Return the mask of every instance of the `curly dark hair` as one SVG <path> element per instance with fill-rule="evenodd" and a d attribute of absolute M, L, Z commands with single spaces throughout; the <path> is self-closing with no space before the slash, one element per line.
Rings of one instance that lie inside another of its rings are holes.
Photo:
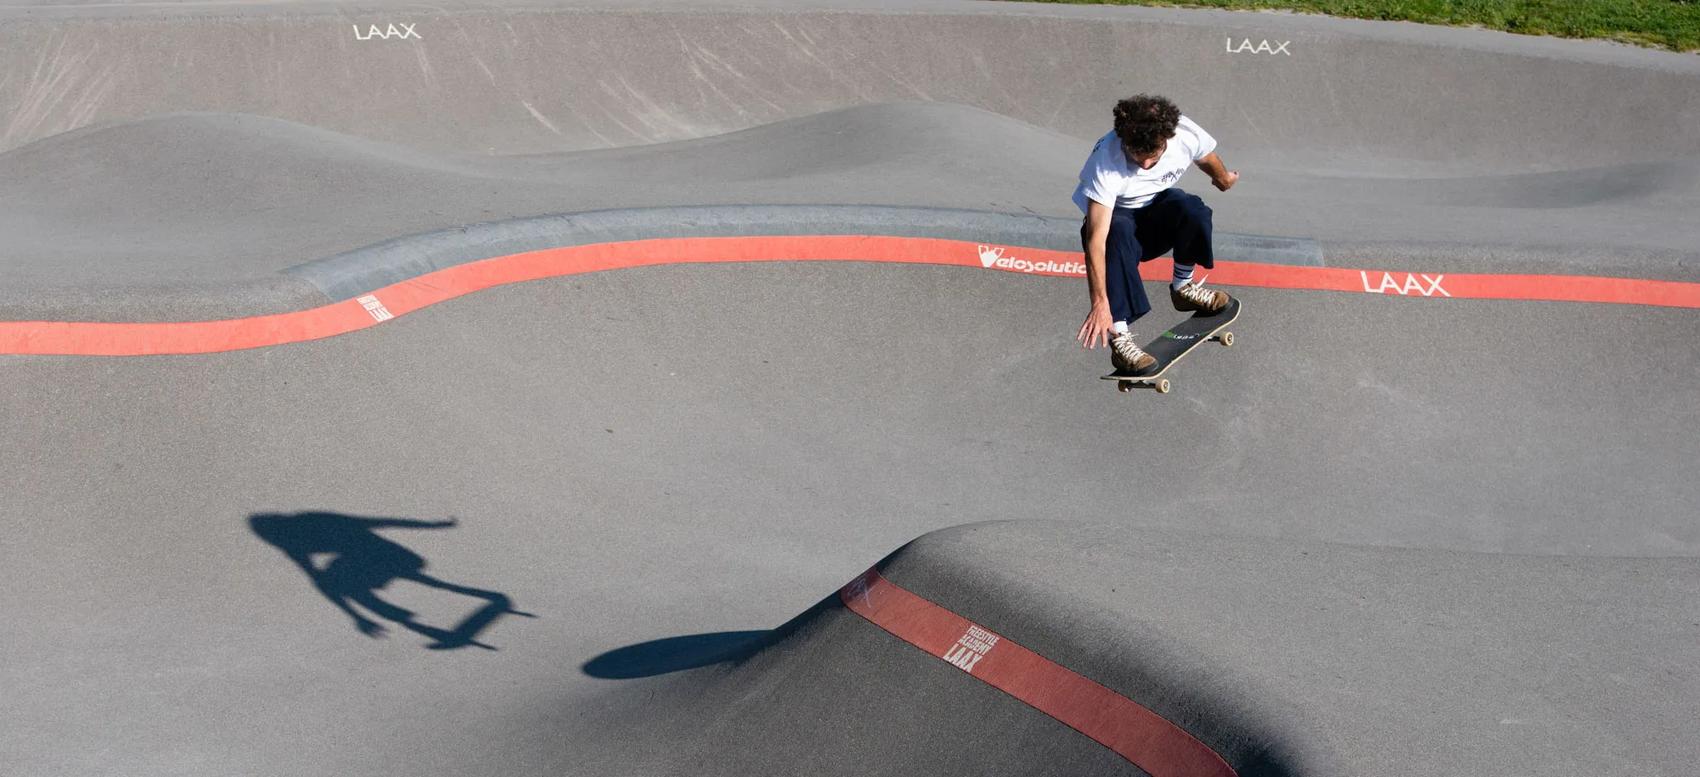
<path fill-rule="evenodd" d="M 1166 140 L 1174 135 L 1181 115 L 1179 108 L 1172 101 L 1160 96 L 1141 94 L 1117 102 L 1113 112 L 1115 131 L 1129 160 L 1150 155 L 1158 150 Z"/>

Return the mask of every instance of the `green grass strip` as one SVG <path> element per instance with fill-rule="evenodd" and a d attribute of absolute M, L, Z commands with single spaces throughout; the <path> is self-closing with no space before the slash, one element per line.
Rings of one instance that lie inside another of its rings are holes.
<path fill-rule="evenodd" d="M 1096 4 L 1168 6 L 1241 10 L 1281 10 L 1365 19 L 1407 21 L 1441 25 L 1472 26 L 1523 34 L 1611 40 L 1684 52 L 1700 52 L 1700 3 L 1695 0 L 1096 0 Z M 1090 2 L 1094 0 L 1040 0 L 1048 2 Z"/>

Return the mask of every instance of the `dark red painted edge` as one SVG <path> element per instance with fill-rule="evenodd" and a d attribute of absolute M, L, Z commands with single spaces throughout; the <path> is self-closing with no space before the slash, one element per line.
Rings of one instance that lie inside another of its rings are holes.
<path fill-rule="evenodd" d="M 1153 777 L 1235 777 L 1236 772 L 1222 756 L 1184 730 L 1136 702 L 884 578 L 875 568 L 869 570 L 839 590 L 840 599 L 849 609 L 898 638 L 1037 709 L 1117 753 Z"/>

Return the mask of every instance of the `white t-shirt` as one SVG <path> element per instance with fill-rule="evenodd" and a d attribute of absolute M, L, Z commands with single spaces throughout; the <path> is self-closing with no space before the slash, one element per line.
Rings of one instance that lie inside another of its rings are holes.
<path fill-rule="evenodd" d="M 1130 164 L 1123 151 L 1121 142 L 1113 130 L 1099 139 L 1080 172 L 1080 182 L 1072 197 L 1084 215 L 1088 209 L 1088 199 L 1111 207 L 1136 208 L 1144 207 L 1156 194 L 1175 185 L 1191 164 L 1211 153 L 1217 144 L 1213 137 L 1184 115 L 1179 119 L 1175 135 L 1168 140 L 1167 148 L 1154 166 L 1148 170 Z"/>

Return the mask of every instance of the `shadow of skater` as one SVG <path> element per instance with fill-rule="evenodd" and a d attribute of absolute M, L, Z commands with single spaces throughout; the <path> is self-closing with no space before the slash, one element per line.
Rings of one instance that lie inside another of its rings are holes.
<path fill-rule="evenodd" d="M 476 641 L 479 634 L 503 614 L 536 617 L 513 609 L 511 599 L 503 593 L 454 584 L 425 573 L 426 560 L 407 548 L 377 534 L 375 530 L 388 528 L 439 529 L 456 526 L 456 520 L 430 521 L 390 518 L 368 518 L 321 512 L 289 514 L 259 513 L 248 518 L 252 532 L 284 553 L 306 573 L 318 590 L 352 618 L 358 631 L 372 638 L 384 635 L 384 627 L 355 608 L 356 604 L 371 614 L 432 639 L 430 649 L 453 649 L 471 645 L 495 651 L 493 646 Z M 376 592 L 399 578 L 437 589 L 483 600 L 487 603 L 452 628 L 443 629 L 416 621 L 414 613 L 377 597 Z M 314 559 L 316 554 L 331 556 L 322 564 Z"/>

